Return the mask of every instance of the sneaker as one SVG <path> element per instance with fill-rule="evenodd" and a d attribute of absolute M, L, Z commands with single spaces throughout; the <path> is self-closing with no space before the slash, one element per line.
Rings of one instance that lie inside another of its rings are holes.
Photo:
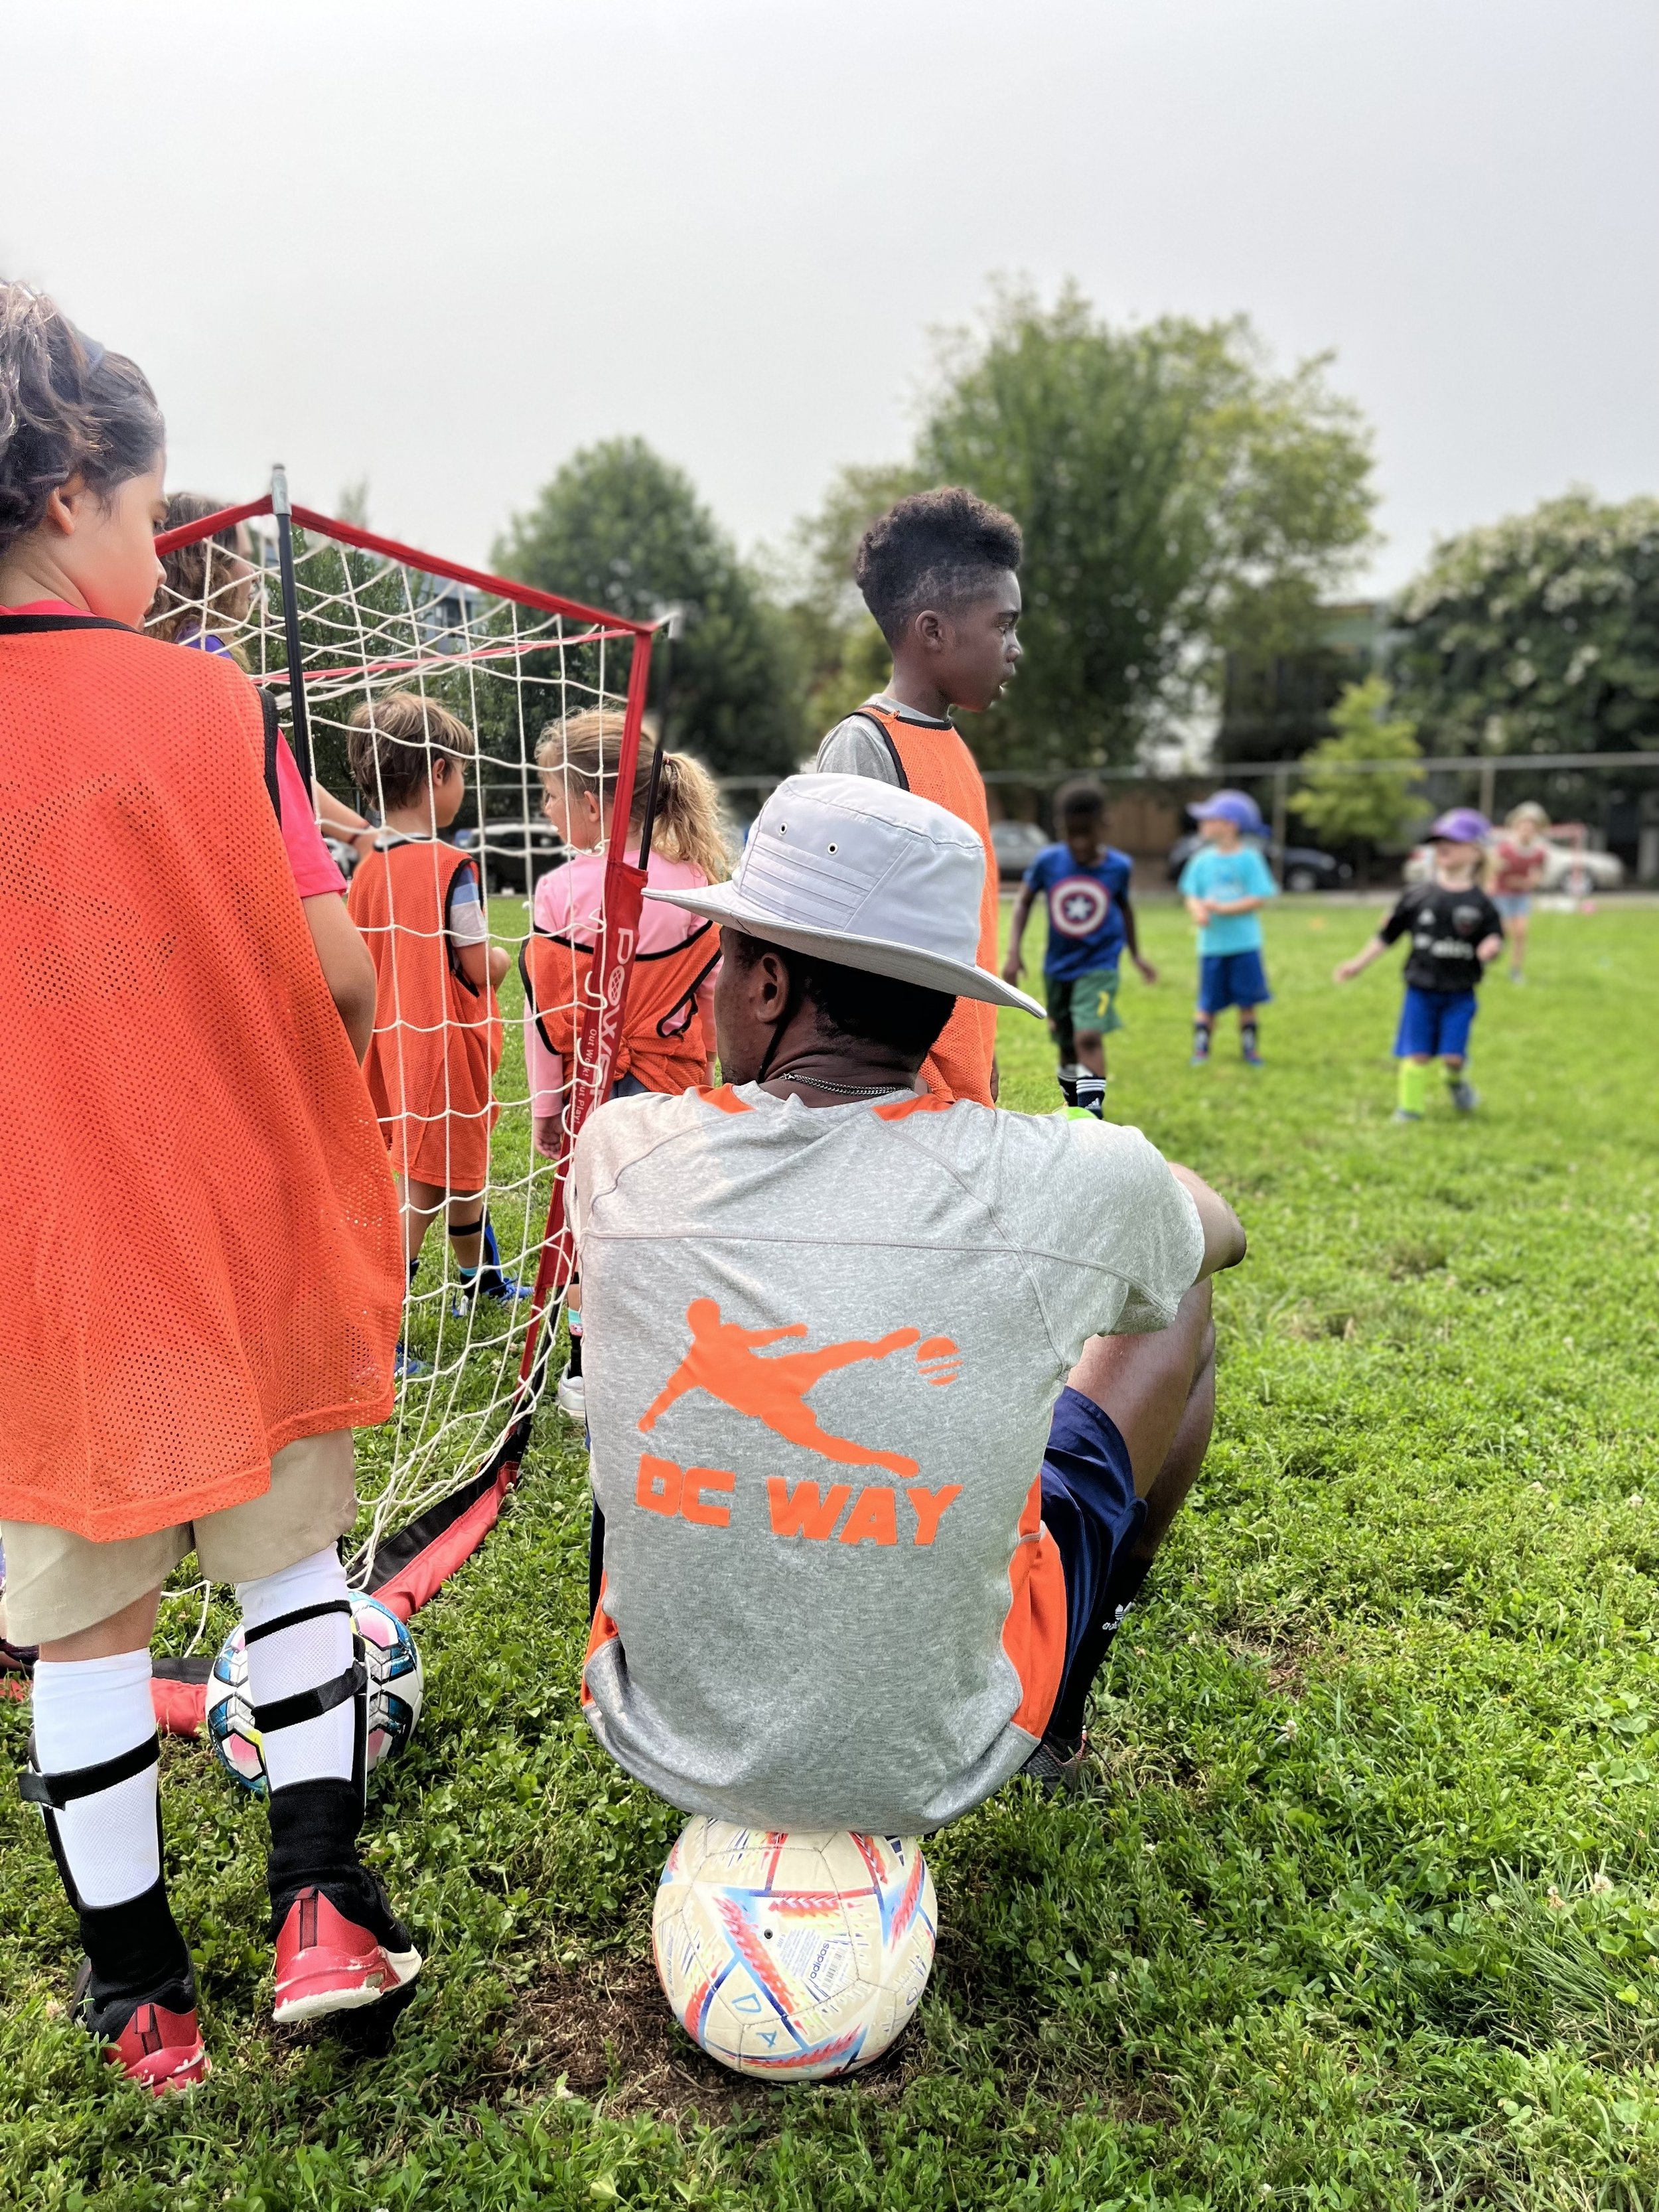
<path fill-rule="evenodd" d="M 1209 1048 L 1206 1046 L 1202 1048 L 1194 1047 L 1189 1057 L 1189 1066 L 1197 1066 L 1207 1065 L 1211 1056 Z"/>
<path fill-rule="evenodd" d="M 301 1887 L 283 1910 L 276 1936 L 274 2018 L 278 2024 L 292 2025 L 378 2004 L 412 1984 L 423 1962 L 408 1931 L 395 1917 L 380 1881 L 359 1867 L 335 1880 Z"/>
<path fill-rule="evenodd" d="M 470 1281 L 463 1276 L 457 1285 L 452 1303 L 452 1314 L 456 1317 L 464 1317 L 469 1307 L 481 1298 L 507 1309 L 533 1297 L 533 1285 L 519 1282 L 496 1267 L 486 1267 L 478 1270 Z"/>
<path fill-rule="evenodd" d="M 1420 1123 L 1424 1117 L 1421 1113 L 1410 1110 L 1403 1108 L 1395 1108 L 1390 1118 L 1395 1123 Z"/>
<path fill-rule="evenodd" d="M 198 2028 L 193 1972 L 187 1972 L 145 1996 L 118 1996 L 98 2002 L 92 1992 L 93 1969 L 90 1960 L 83 1960 L 75 1984 L 73 2010 L 81 2025 L 104 2046 L 105 2058 L 119 2068 L 126 2078 L 159 2095 L 194 2087 L 207 2079 L 211 2069 Z"/>
<path fill-rule="evenodd" d="M 1088 1747 L 1087 1733 L 1080 1737 L 1074 1749 L 1061 1741 L 1044 1738 L 1020 1770 L 1023 1775 L 1036 1782 L 1046 1796 L 1075 1796 L 1080 1793 L 1082 1768 Z"/>
<path fill-rule="evenodd" d="M 410 1353 L 400 1340 L 395 1346 L 393 1365 L 394 1380 L 400 1382 L 426 1375 L 431 1371 L 430 1364 Z"/>
<path fill-rule="evenodd" d="M 560 1411 L 575 1422 L 586 1422 L 584 1380 L 580 1373 L 574 1374 L 567 1368 L 557 1387 L 555 1401 Z"/>
<path fill-rule="evenodd" d="M 1242 1058 L 1245 1065 L 1255 1067 L 1260 1067 L 1265 1065 L 1264 1060 L 1259 1050 L 1253 1047 L 1243 1048 Z"/>
<path fill-rule="evenodd" d="M 1465 1079 L 1449 1085 L 1449 1089 L 1451 1102 L 1457 1112 L 1468 1114 L 1474 1111 L 1480 1103 L 1480 1095 L 1474 1086 Z"/>

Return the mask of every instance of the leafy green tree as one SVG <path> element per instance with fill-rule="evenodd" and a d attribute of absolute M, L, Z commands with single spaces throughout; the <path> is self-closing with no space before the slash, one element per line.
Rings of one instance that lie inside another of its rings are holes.
<path fill-rule="evenodd" d="M 1384 678 L 1374 674 L 1362 682 L 1346 685 L 1331 714 L 1334 734 L 1310 750 L 1304 757 L 1304 783 L 1288 802 L 1313 834 L 1333 844 L 1359 843 L 1364 850 L 1397 839 L 1423 807 L 1417 764 L 1422 757 L 1413 719 L 1389 712 L 1392 691 Z M 1357 771 L 1352 764 L 1366 761 L 1400 764 L 1372 771 Z"/>
<path fill-rule="evenodd" d="M 1328 387 L 1324 357 L 1275 374 L 1248 323 L 1163 319 L 1140 329 L 1113 329 L 1070 287 L 1048 308 L 1026 292 L 1004 295 L 982 333 L 962 335 L 945 356 L 919 441 L 916 467 L 921 482 L 960 481 L 1014 514 L 1026 532 L 1024 664 L 1003 702 L 974 725 L 975 748 L 986 765 L 1039 769 L 1132 759 L 1143 739 L 1196 701 L 1225 650 L 1287 651 L 1315 636 L 1316 607 L 1372 540 L 1370 437 L 1356 408 Z"/>
<path fill-rule="evenodd" d="M 1424 573 L 1404 593 L 1395 613 L 1401 635 L 1390 662 L 1402 702 L 1431 733 L 1435 752 L 1613 751 L 1659 744 L 1659 499 L 1641 496 L 1620 505 L 1600 504 L 1588 491 L 1575 491 L 1520 516 L 1461 535 L 1438 546 Z"/>
<path fill-rule="evenodd" d="M 801 723 L 793 649 L 786 625 L 697 496 L 689 477 L 635 437 L 586 447 L 563 465 L 526 512 L 514 518 L 492 555 L 501 574 L 633 617 L 650 617 L 675 602 L 685 608 L 685 627 L 674 651 L 670 742 L 699 756 L 717 774 L 789 773 L 809 740 Z"/>

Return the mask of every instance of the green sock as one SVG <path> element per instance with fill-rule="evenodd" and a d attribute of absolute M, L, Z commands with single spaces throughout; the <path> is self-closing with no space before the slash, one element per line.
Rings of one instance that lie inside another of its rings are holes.
<path fill-rule="evenodd" d="M 1426 1065 L 1403 1059 L 1398 1063 L 1398 1109 L 1421 1116 L 1425 1110 L 1428 1071 Z"/>

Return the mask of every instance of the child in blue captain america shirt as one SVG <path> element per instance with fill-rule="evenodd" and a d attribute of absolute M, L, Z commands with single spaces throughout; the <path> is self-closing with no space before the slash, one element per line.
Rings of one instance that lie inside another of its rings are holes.
<path fill-rule="evenodd" d="M 1026 872 L 1012 918 L 1004 979 L 1017 985 L 1021 971 L 1020 947 L 1030 910 L 1039 895 L 1047 900 L 1049 923 L 1044 965 L 1049 1028 L 1060 1054 L 1061 1085 L 1068 1099 L 1103 1117 L 1106 1079 L 1104 1036 L 1124 1026 L 1115 1009 L 1121 959 L 1125 946 L 1145 981 L 1156 983 L 1158 971 L 1139 955 L 1135 917 L 1129 894 L 1132 864 L 1128 856 L 1103 842 L 1104 795 L 1094 786 L 1077 786 L 1062 794 L 1058 811 L 1064 842 L 1045 847 Z"/>
<path fill-rule="evenodd" d="M 1259 909 L 1278 890 L 1259 848 L 1244 840 L 1265 834 L 1265 825 L 1255 801 L 1241 792 L 1224 790 L 1190 808 L 1204 842 L 1186 864 L 1177 885 L 1192 918 L 1200 927 L 1200 975 L 1192 1055 L 1193 1065 L 1208 1061 L 1215 1017 L 1232 1005 L 1238 1007 L 1242 1056 L 1249 1066 L 1261 1066 L 1257 1008 L 1272 999 L 1261 956 L 1263 939 Z"/>

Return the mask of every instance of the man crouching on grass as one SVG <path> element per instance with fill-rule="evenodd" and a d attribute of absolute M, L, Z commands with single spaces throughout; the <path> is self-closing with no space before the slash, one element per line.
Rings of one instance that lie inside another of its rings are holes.
<path fill-rule="evenodd" d="M 768 800 L 731 884 L 658 896 L 723 923 L 725 955 L 715 1003 L 723 1088 L 606 1103 L 577 1144 L 574 1203 L 585 1286 L 597 1598 L 582 1700 L 599 1739 L 626 1769 L 682 1809 L 769 1827 L 923 1832 L 961 1816 L 1021 1769 L 1052 1788 L 1077 1776 L 1088 1693 L 1112 1635 L 1199 1472 L 1214 1419 L 1210 1274 L 1244 1256 L 1244 1232 L 1227 1204 L 1130 1127 L 942 1102 L 915 1077 L 959 995 L 1042 1015 L 1036 1002 L 976 964 L 983 854 L 977 835 L 939 805 L 866 778 L 792 777 Z"/>

